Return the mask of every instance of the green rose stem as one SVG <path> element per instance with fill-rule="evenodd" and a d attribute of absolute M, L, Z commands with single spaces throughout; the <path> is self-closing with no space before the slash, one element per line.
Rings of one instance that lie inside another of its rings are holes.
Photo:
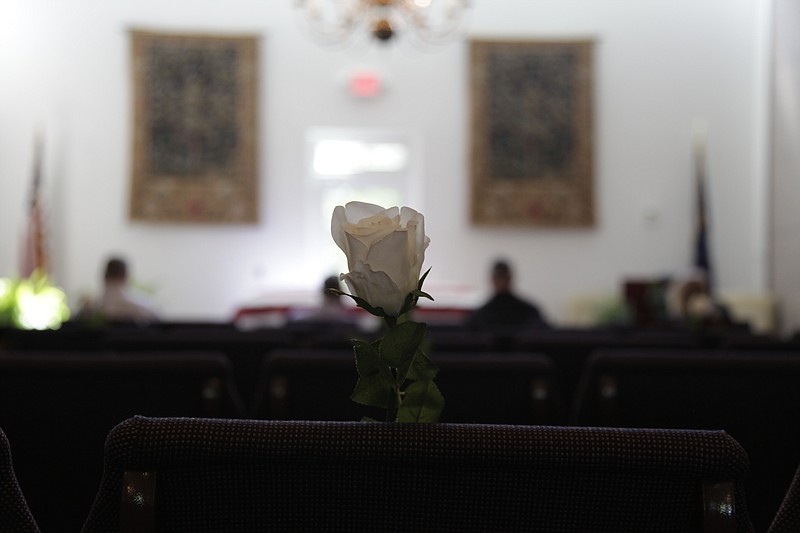
<path fill-rule="evenodd" d="M 393 387 L 393 393 L 389 397 L 386 414 L 386 422 L 391 422 L 396 421 L 398 411 L 402 403 L 402 393 L 399 385 L 397 385 L 398 376 L 396 368 L 391 368 L 393 380 L 395 384 Z M 384 315 L 386 316 L 383 317 L 389 329 L 391 329 L 397 325 L 397 317 Z"/>
<path fill-rule="evenodd" d="M 398 373 L 396 368 L 391 368 L 392 376 L 394 379 L 393 393 L 389 398 L 386 415 L 386 422 L 392 422 L 397 420 L 398 411 L 403 401 L 403 393 L 399 384 L 397 386 L 398 378 Z M 383 316 L 389 330 L 397 326 L 397 317 L 391 316 Z"/>

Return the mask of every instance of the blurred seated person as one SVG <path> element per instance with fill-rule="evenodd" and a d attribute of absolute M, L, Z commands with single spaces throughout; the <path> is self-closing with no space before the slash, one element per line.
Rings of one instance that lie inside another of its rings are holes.
<path fill-rule="evenodd" d="M 103 289 L 100 299 L 96 302 L 88 302 L 80 312 L 78 316 L 79 319 L 100 320 L 107 322 L 125 324 L 133 324 L 143 326 L 158 322 L 158 316 L 152 304 L 143 296 L 135 292 L 129 285 L 129 271 L 127 262 L 119 257 L 112 257 L 106 262 L 103 278 Z"/>
<path fill-rule="evenodd" d="M 354 326 L 356 323 L 354 314 L 343 304 L 341 296 L 336 291 L 342 290 L 338 276 L 329 276 L 324 281 L 322 287 L 322 298 L 321 303 L 318 308 L 310 312 L 294 317 L 292 321 L 295 324 L 322 325 L 337 325 Z"/>
<path fill-rule="evenodd" d="M 474 311 L 466 320 L 466 326 L 475 329 L 510 329 L 530 327 L 538 328 L 547 327 L 547 323 L 543 314 L 536 305 L 517 296 L 513 291 L 513 276 L 510 264 L 504 260 L 497 260 L 493 265 L 491 271 L 491 282 L 494 294 L 486 303 Z"/>
<path fill-rule="evenodd" d="M 708 282 L 704 276 L 696 275 L 683 280 L 676 280 L 669 289 L 668 302 L 668 308 L 672 319 L 689 327 L 711 327 L 732 326 L 733 322 L 727 308 L 713 299 Z"/>

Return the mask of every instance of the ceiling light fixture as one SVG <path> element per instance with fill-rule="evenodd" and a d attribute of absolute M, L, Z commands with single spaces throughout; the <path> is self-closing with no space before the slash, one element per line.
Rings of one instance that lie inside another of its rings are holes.
<path fill-rule="evenodd" d="M 388 43 L 399 39 L 410 40 L 412 44 L 424 46 L 449 44 L 462 36 L 469 9 L 469 0 L 295 0 L 295 10 L 302 20 L 302 25 L 307 28 L 312 39 L 322 44 L 335 46 L 349 44 L 361 36 L 370 34 L 377 42 Z"/>

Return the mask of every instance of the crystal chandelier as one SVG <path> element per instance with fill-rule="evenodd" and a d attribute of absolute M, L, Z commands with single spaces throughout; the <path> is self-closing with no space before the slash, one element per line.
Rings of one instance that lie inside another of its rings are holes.
<path fill-rule="evenodd" d="M 403 38 L 420 45 L 438 45 L 452 42 L 461 36 L 469 10 L 469 0 L 295 0 L 296 11 L 312 38 L 324 45 L 340 45 L 347 44 L 364 35 L 370 35 L 377 41 L 387 43 Z"/>

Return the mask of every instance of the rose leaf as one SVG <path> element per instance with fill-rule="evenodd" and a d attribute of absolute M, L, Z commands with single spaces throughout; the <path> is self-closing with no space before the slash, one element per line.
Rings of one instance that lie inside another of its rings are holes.
<path fill-rule="evenodd" d="M 398 411 L 397 418 L 397 422 L 409 422 L 432 423 L 437 422 L 444 408 L 445 404 L 444 398 L 438 388 L 433 381 L 415 381 L 406 389 L 403 402 Z"/>
<path fill-rule="evenodd" d="M 407 375 L 407 379 L 414 380 L 426 381 L 433 380 L 438 373 L 438 368 L 423 350 L 421 349 L 417 351 L 410 369 Z"/>
<path fill-rule="evenodd" d="M 395 396 L 392 382 L 386 378 L 384 374 L 379 373 L 371 376 L 361 377 L 358 380 L 351 396 L 351 400 L 362 405 L 377 407 L 386 409 L 394 396 Z"/>
<path fill-rule="evenodd" d="M 386 364 L 391 367 L 401 368 L 405 366 L 405 372 L 407 372 L 413 360 L 414 355 L 423 341 L 427 328 L 426 324 L 409 321 L 398 324 L 387 331 L 381 342 L 379 352 L 380 359 Z M 404 375 L 400 376 L 404 379 Z"/>

